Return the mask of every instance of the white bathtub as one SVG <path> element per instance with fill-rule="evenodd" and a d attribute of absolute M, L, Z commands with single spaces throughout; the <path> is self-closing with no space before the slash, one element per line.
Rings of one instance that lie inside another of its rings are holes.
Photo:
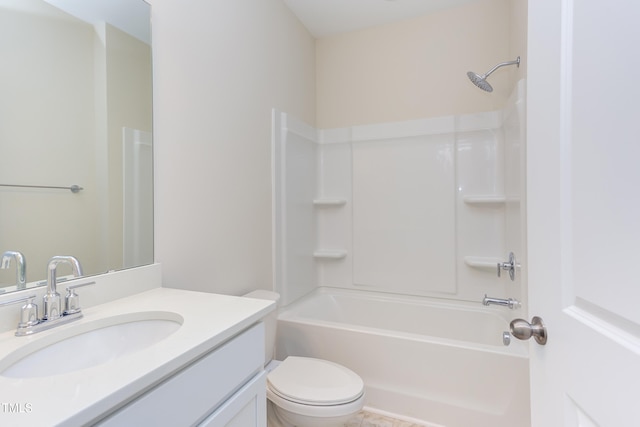
<path fill-rule="evenodd" d="M 278 317 L 277 357 L 281 359 L 290 355 L 317 357 L 337 362 L 357 372 L 364 380 L 366 387 L 366 406 L 372 409 L 413 419 L 430 426 L 463 427 L 526 427 L 530 425 L 527 345 L 514 339 L 509 347 L 502 344 L 502 331 L 508 330 L 508 322 L 518 316 L 518 311 L 489 309 L 478 303 L 454 302 L 330 288 L 320 288 L 311 294 L 281 310 Z"/>

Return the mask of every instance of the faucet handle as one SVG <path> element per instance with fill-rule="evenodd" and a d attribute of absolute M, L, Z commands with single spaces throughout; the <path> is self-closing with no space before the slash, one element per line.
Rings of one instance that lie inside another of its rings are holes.
<path fill-rule="evenodd" d="M 38 306 L 34 303 L 35 295 L 33 295 L 27 298 L 27 303 L 21 307 L 21 319 L 18 325 L 19 328 L 21 328 L 33 326 L 39 323 L 38 312 Z"/>
<path fill-rule="evenodd" d="M 515 280 L 515 271 L 518 266 L 516 262 L 515 256 L 513 252 L 509 252 L 509 260 L 506 262 L 497 262 L 497 276 L 501 278 L 501 269 L 509 272 L 510 279 L 513 281 Z"/>
<path fill-rule="evenodd" d="M 76 288 L 82 287 L 95 284 L 97 282 L 93 281 L 92 282 L 82 283 L 84 284 L 71 285 L 66 288 L 67 292 L 65 299 L 65 309 L 64 313 L 65 315 L 77 313 L 81 311 L 79 303 L 79 295 L 75 291 Z"/>
<path fill-rule="evenodd" d="M 26 328 L 35 325 L 39 323 L 38 312 L 37 305 L 33 302 L 37 295 L 29 295 L 31 296 L 24 297 L 3 302 L 0 303 L 0 306 L 4 306 L 16 304 L 26 302 L 21 308 L 20 321 L 17 328 Z"/>

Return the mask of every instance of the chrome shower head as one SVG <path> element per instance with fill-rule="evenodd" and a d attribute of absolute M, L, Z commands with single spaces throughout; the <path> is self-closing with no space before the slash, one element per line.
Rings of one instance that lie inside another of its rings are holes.
<path fill-rule="evenodd" d="M 470 71 L 466 73 L 471 82 L 481 89 L 487 92 L 492 92 L 493 90 L 492 86 L 486 81 L 486 74 L 485 76 L 481 76 L 476 73 Z"/>
<path fill-rule="evenodd" d="M 474 72 L 469 71 L 467 74 L 468 77 L 472 83 L 481 89 L 487 92 L 492 92 L 493 88 L 486 80 L 491 74 L 499 68 L 509 65 L 517 65 L 518 68 L 520 64 L 520 57 L 518 56 L 516 60 L 501 63 L 495 66 L 483 75 L 480 75 Z"/>

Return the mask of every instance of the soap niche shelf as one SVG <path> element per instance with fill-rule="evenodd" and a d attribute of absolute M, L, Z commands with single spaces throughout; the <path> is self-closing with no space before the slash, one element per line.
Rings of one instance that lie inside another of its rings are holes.
<path fill-rule="evenodd" d="M 314 258 L 319 259 L 333 260 L 337 260 L 345 258 L 348 252 L 344 250 L 318 250 L 313 253 Z"/>
<path fill-rule="evenodd" d="M 318 249 L 313 253 L 313 257 L 317 260 L 337 260 L 344 259 L 347 255 L 347 251 L 342 249 Z M 344 206 L 347 202 L 346 198 L 334 197 L 336 198 L 328 197 L 318 197 L 313 200 L 314 207 L 319 208 L 338 208 Z"/>
<path fill-rule="evenodd" d="M 486 206 L 497 206 L 504 205 L 507 200 L 506 196 L 502 195 L 474 195 L 470 196 L 463 196 L 463 202 L 469 205 Z"/>
<path fill-rule="evenodd" d="M 484 270 L 488 270 L 495 271 L 499 262 L 501 262 L 500 258 L 489 257 L 469 256 L 465 256 L 464 261 L 466 265 L 472 268 Z"/>
<path fill-rule="evenodd" d="M 502 194 L 481 194 L 479 195 L 468 195 L 462 197 L 463 202 L 468 205 L 480 208 L 495 208 L 499 209 L 504 207 L 507 203 L 519 201 L 517 198 L 507 198 L 507 196 Z M 466 256 L 462 259 L 468 267 L 489 272 L 495 272 L 498 264 L 503 261 L 498 257 L 472 256 Z"/>
<path fill-rule="evenodd" d="M 346 199 L 336 198 L 317 198 L 313 200 L 313 205 L 317 207 L 338 207 L 343 206 L 347 203 Z"/>

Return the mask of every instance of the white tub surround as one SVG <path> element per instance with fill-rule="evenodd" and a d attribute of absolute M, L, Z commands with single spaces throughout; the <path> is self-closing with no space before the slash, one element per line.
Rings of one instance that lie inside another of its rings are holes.
<path fill-rule="evenodd" d="M 146 348 L 99 365 L 58 375 L 29 378 L 11 378 L 0 375 L 0 402 L 19 405 L 25 410 L 17 412 L 4 411 L 0 413 L 0 424 L 16 426 L 72 426 L 92 424 L 174 375 L 183 368 L 224 344 L 257 322 L 274 308 L 274 304 L 268 301 L 163 288 L 157 288 L 131 296 L 91 307 L 83 307 L 84 317 L 78 321 L 28 337 L 15 337 L 13 330 L 0 334 L 0 363 L 9 355 L 32 343 L 52 341 L 68 336 L 84 325 L 101 322 L 107 326 L 109 319 L 141 312 L 170 312 L 183 321 L 180 328 L 162 340 Z M 262 354 L 254 356 L 256 367 L 250 375 L 259 373 L 264 362 Z M 74 355 L 70 353 L 64 363 L 73 365 Z M 192 399 L 188 394 L 194 390 L 176 390 L 180 394 Z M 184 407 L 180 404 L 171 410 L 177 414 Z M 261 340 L 255 347 L 261 350 L 263 345 Z M 227 397 L 235 390 L 231 389 L 224 392 Z M 256 337 L 263 337 L 261 329 Z M 182 414 L 197 417 L 198 414 Z M 1 372 L 7 366 L 0 366 Z M 213 377 L 206 382 L 212 383 Z"/>
<path fill-rule="evenodd" d="M 273 114 L 274 228 L 274 283 L 285 310 L 279 316 L 277 358 L 293 355 L 322 358 L 348 367 L 363 378 L 366 388 L 366 407 L 450 427 L 526 427 L 529 422 L 527 345 L 514 339 L 507 348 L 502 340 L 512 318 L 526 318 L 526 261 L 523 218 L 525 194 L 524 81 L 519 82 L 504 110 L 491 112 L 319 130 L 277 111 Z M 524 307 L 517 310 L 481 304 L 485 295 L 495 298 L 520 300 Z M 517 256 L 515 281 L 506 274 L 497 275 L 497 264 L 508 260 L 510 251 Z"/>
<path fill-rule="evenodd" d="M 519 265 L 525 264 L 522 210 L 524 187 L 524 81 L 520 81 L 504 110 L 483 113 L 356 126 L 337 129 L 316 129 L 284 113 L 273 111 L 274 224 L 274 282 L 285 306 L 320 286 L 326 286 L 481 302 L 485 293 L 493 297 L 524 300 L 526 293 L 520 268 L 514 282 L 505 274 L 497 278 L 496 263 L 506 261 L 510 252 L 514 252 Z"/>
<path fill-rule="evenodd" d="M 365 381 L 366 397 L 365 407 L 422 421 L 431 426 L 464 427 L 525 427 L 529 425 L 529 398 L 527 344 L 514 340 L 508 348 L 503 345 L 500 334 L 494 332 L 508 327 L 510 313 L 503 310 L 483 307 L 479 304 L 395 295 L 384 293 L 327 288 L 321 288 L 285 308 L 278 317 L 277 358 L 282 359 L 291 355 L 323 358 L 340 364 L 356 372 Z"/>

